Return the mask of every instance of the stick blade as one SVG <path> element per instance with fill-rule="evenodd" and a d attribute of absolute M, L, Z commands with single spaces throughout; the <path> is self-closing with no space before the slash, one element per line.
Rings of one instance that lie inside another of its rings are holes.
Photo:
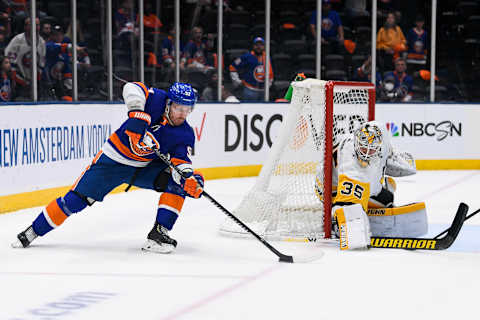
<path fill-rule="evenodd" d="M 294 261 L 292 256 L 284 255 L 282 254 L 279 259 L 279 262 L 293 263 Z"/>
<path fill-rule="evenodd" d="M 469 209 L 468 205 L 462 202 L 459 205 L 457 212 L 451 225 L 445 237 L 439 240 L 438 245 L 441 249 L 446 249 L 450 247 L 456 239 L 462 227 Z"/>
<path fill-rule="evenodd" d="M 281 255 L 279 259 L 279 262 L 292 263 L 309 263 L 319 259 L 323 257 L 325 252 L 317 248 L 313 249 L 315 250 L 311 250 L 308 252 L 301 252 L 292 256 L 286 255 Z"/>

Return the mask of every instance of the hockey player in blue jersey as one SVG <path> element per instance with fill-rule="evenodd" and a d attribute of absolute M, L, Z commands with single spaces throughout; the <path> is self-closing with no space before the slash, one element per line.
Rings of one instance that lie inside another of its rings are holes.
<path fill-rule="evenodd" d="M 123 89 L 123 97 L 128 110 L 128 119 L 110 137 L 88 167 L 65 195 L 52 201 L 44 209 L 26 230 L 18 234 L 18 240 L 11 245 L 17 248 L 28 247 L 37 236 L 43 236 L 59 226 L 71 215 L 79 212 L 98 201 L 102 201 L 105 195 L 120 184 L 125 183 L 161 192 L 154 226 L 148 235 L 143 250 L 161 253 L 169 253 L 175 249 L 177 242 L 168 235 L 168 231 L 172 229 L 181 210 L 186 196 L 199 198 L 203 191 L 204 179 L 200 172 L 194 171 L 190 159 L 195 139 L 193 130 L 186 120 L 187 115 L 192 111 L 196 102 L 196 95 L 191 85 L 183 83 L 174 83 L 167 92 L 154 88 L 147 88 L 142 82 L 126 83 Z M 158 149 L 162 154 L 169 155 L 172 163 L 189 177 L 185 180 L 175 170 L 171 171 L 157 156 L 154 149 Z"/>

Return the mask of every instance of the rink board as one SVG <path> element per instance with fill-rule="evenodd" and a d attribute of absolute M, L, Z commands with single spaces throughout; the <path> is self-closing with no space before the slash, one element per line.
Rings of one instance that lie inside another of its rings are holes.
<path fill-rule="evenodd" d="M 87 166 L 109 136 L 126 118 L 126 107 L 122 104 L 46 104 L 3 106 L 0 110 L 0 213 L 46 204 L 53 198 L 63 194 Z M 188 120 L 194 131 L 196 139 L 193 162 L 204 174 L 207 179 L 249 176 L 257 176 L 280 129 L 289 104 L 237 103 L 233 104 L 198 104 Z M 407 150 L 415 156 L 418 169 L 480 169 L 480 150 L 476 141 L 476 126 L 480 116 L 479 105 L 439 104 L 376 104 L 376 119 L 385 122 L 392 135 L 392 143 L 401 150 Z M 124 185 L 116 190 L 123 191 Z"/>

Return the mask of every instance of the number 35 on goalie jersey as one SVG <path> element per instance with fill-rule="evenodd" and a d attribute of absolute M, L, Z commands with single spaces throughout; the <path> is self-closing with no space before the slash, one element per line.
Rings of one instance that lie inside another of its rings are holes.
<path fill-rule="evenodd" d="M 337 194 L 334 200 L 334 203 L 356 203 L 360 204 L 367 213 L 368 203 L 370 195 L 370 184 L 353 179 L 343 174 L 340 174 L 338 184 L 337 190 Z"/>

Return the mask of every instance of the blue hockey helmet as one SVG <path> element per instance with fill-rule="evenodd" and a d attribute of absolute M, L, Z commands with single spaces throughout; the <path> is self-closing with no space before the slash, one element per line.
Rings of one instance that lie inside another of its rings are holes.
<path fill-rule="evenodd" d="M 167 95 L 169 99 L 173 102 L 180 105 L 184 105 L 191 106 L 193 110 L 193 108 L 197 100 L 197 97 L 195 91 L 191 85 L 186 83 L 175 82 L 169 87 Z"/>

